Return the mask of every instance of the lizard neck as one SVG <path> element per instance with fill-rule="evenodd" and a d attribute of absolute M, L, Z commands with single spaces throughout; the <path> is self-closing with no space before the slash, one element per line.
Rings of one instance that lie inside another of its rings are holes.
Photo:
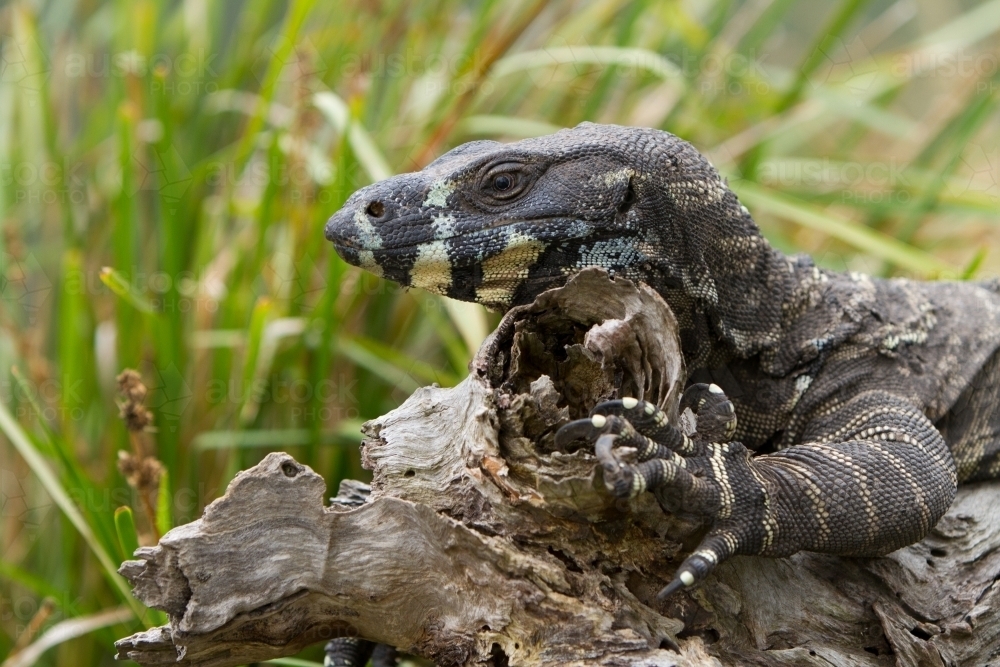
<path fill-rule="evenodd" d="M 658 266 L 660 275 L 652 282 L 677 315 L 681 328 L 682 345 L 689 369 L 718 364 L 734 358 L 749 358 L 758 354 L 768 356 L 782 343 L 786 306 L 793 301 L 797 273 L 804 259 L 789 258 L 773 248 L 759 233 L 752 222 L 739 233 L 720 235 L 690 253 L 675 266 Z"/>

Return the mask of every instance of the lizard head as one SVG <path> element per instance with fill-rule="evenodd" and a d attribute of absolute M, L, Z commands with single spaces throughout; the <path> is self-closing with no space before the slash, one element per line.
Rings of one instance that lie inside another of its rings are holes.
<path fill-rule="evenodd" d="M 710 164 L 690 145 L 663 131 L 586 123 L 571 129 L 510 144 L 479 140 L 459 146 L 417 172 L 399 175 L 357 190 L 329 220 L 324 232 L 344 260 L 393 281 L 501 310 L 529 301 L 546 289 L 562 284 L 572 274 L 586 267 L 602 267 L 615 274 L 642 280 L 669 278 L 676 268 L 698 266 L 683 255 L 691 233 L 683 228 L 685 209 L 698 207 L 693 223 L 704 217 L 702 209 L 720 202 L 728 194 L 733 206 L 740 207 Z M 696 235 L 712 235 L 712 229 L 695 230 Z"/>

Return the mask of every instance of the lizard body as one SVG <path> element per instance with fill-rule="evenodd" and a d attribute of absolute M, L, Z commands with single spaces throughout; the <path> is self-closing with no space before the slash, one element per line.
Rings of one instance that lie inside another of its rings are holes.
<path fill-rule="evenodd" d="M 809 550 L 848 555 L 881 555 L 921 539 L 949 507 L 959 481 L 1000 477 L 1000 283 L 924 282 L 819 270 L 807 256 L 788 257 L 773 249 L 715 168 L 689 144 L 663 131 L 585 123 L 572 129 L 511 144 L 477 140 L 454 149 L 418 172 L 400 175 L 358 190 L 327 223 L 326 236 L 345 260 L 391 280 L 502 310 L 526 302 L 580 270 L 594 265 L 654 288 L 677 314 L 694 407 L 735 410 L 735 423 L 685 438 L 666 427 L 650 405 L 628 399 L 598 406 L 594 418 L 564 426 L 565 436 L 594 439 L 611 489 L 620 496 L 653 490 L 665 505 L 702 516 L 711 527 L 700 547 L 683 564 L 664 595 L 703 579 L 719 561 L 737 553 L 779 556 Z M 640 451 L 639 460 L 615 454 L 629 445 Z"/>

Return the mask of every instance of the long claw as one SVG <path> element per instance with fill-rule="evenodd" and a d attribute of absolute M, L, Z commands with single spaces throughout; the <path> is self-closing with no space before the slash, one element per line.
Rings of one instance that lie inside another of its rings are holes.
<path fill-rule="evenodd" d="M 595 456 L 607 472 L 615 472 L 619 470 L 621 466 L 617 458 L 613 455 L 612 451 L 617 435 L 605 434 L 600 436 L 595 444 Z"/>
<path fill-rule="evenodd" d="M 604 470 L 604 482 L 606 487 L 611 493 L 620 498 L 630 498 L 642 492 L 646 487 L 646 479 L 632 463 L 636 457 L 637 451 L 631 447 L 615 449 L 614 445 L 619 436 L 615 434 L 602 434 L 595 444 L 595 455 Z"/>
<path fill-rule="evenodd" d="M 671 583 L 664 587 L 656 596 L 657 600 L 662 602 L 671 596 L 686 585 L 679 578 L 675 578 Z"/>
<path fill-rule="evenodd" d="M 714 570 L 717 563 L 732 554 L 731 545 L 736 543 L 735 537 L 720 533 L 710 534 L 703 541 L 698 550 L 689 556 L 681 565 L 672 581 L 658 593 L 657 599 L 662 601 L 682 588 L 690 587 L 703 580 Z"/>
<path fill-rule="evenodd" d="M 574 441 L 579 440 L 590 440 L 593 436 L 593 427 L 590 419 L 581 419 L 570 422 L 561 427 L 557 432 L 555 436 L 555 446 L 562 449 Z"/>
<path fill-rule="evenodd" d="M 559 448 L 564 448 L 572 442 L 576 440 L 581 440 L 592 441 L 600 435 L 605 432 L 608 423 L 608 419 L 602 415 L 596 415 L 591 417 L 570 422 L 561 427 L 557 432 L 555 436 L 555 445 Z"/>
<path fill-rule="evenodd" d="M 657 594 L 657 599 L 662 601 L 669 597 L 682 588 L 691 587 L 697 582 L 703 580 L 714 567 L 714 564 L 710 564 L 703 557 L 693 553 L 692 557 L 688 558 L 675 575 L 673 580 Z"/>

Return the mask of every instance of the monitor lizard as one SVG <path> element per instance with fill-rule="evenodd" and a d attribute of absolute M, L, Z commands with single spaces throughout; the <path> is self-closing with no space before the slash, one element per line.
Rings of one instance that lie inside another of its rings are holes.
<path fill-rule="evenodd" d="M 630 397 L 597 405 L 590 418 L 568 423 L 556 436 L 562 443 L 580 437 L 594 442 L 609 490 L 622 498 L 652 490 L 666 506 L 700 516 L 711 528 L 660 594 L 661 599 L 704 579 L 718 563 L 736 554 L 784 556 L 805 550 L 852 556 L 879 556 L 920 540 L 951 505 L 959 482 L 1000 477 L 1000 283 L 887 279 L 820 269 L 806 256 L 787 257 L 767 243 L 751 216 L 709 161 L 687 142 L 660 130 L 584 123 L 574 128 L 509 144 L 476 140 L 451 150 L 418 172 L 398 175 L 358 190 L 326 224 L 325 234 L 343 260 L 390 280 L 502 311 L 527 302 L 581 269 L 594 266 L 655 288 L 676 314 L 690 386 L 681 401 L 698 413 L 698 432 L 688 438 L 653 405 Z"/>

